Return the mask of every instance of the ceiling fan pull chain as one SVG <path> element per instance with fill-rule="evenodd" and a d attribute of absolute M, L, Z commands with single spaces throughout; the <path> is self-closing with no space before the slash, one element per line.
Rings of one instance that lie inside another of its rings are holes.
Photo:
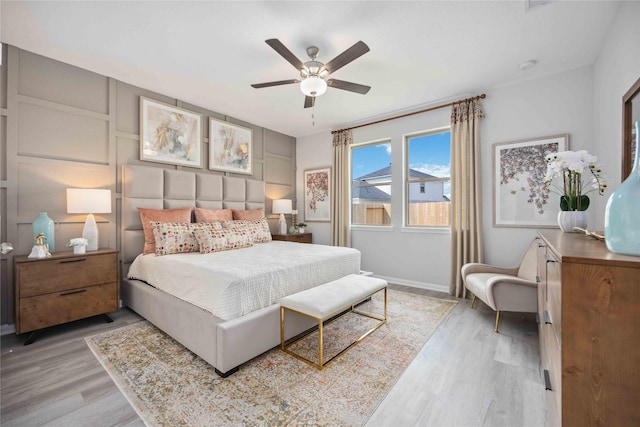
<path fill-rule="evenodd" d="M 315 104 L 314 102 L 312 109 L 312 126 L 316 127 L 315 126 Z"/>

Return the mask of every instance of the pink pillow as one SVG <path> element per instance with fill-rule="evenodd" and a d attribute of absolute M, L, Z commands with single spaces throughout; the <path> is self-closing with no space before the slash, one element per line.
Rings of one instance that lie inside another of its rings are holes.
<path fill-rule="evenodd" d="M 232 210 L 233 220 L 254 220 L 258 219 L 265 218 L 264 208 L 260 208 L 253 210 Z"/>
<path fill-rule="evenodd" d="M 145 240 L 143 253 L 148 254 L 155 253 L 155 239 L 151 222 L 162 222 L 166 223 L 170 222 L 187 223 L 191 223 L 191 208 L 168 209 L 164 210 L 141 208 L 137 208 L 140 214 Z"/>
<path fill-rule="evenodd" d="M 224 220 L 232 220 L 233 218 L 231 209 L 211 210 L 212 209 L 195 208 L 195 219 L 197 223 L 204 222 L 210 222 Z"/>

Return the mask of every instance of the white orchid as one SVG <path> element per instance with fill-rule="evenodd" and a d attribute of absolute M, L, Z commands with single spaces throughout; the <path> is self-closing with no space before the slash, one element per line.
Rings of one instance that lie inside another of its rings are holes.
<path fill-rule="evenodd" d="M 561 195 L 560 205 L 562 210 L 586 210 L 589 205 L 589 199 L 586 194 L 596 189 L 601 196 L 608 185 L 607 184 L 597 158 L 584 150 L 578 151 L 566 151 L 548 154 L 546 157 L 547 163 L 547 170 L 543 180 L 543 185 L 549 187 L 556 176 L 562 175 L 563 179 L 563 187 L 555 186 L 556 192 Z M 590 190 L 583 192 L 583 185 L 582 180 L 584 175 L 588 176 L 591 173 L 591 180 Z"/>
<path fill-rule="evenodd" d="M 88 244 L 88 240 L 85 238 L 73 238 L 65 245 L 69 247 L 80 246 L 87 246 Z"/>

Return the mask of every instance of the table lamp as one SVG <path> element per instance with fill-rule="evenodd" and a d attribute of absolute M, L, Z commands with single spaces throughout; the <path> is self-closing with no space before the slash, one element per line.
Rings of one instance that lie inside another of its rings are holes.
<path fill-rule="evenodd" d="M 286 220 L 283 214 L 288 214 L 292 212 L 292 200 L 288 199 L 277 199 L 273 201 L 272 213 L 276 214 L 280 214 L 279 219 L 279 234 L 287 234 L 287 227 Z"/>
<path fill-rule="evenodd" d="M 111 190 L 103 189 L 67 189 L 67 213 L 88 214 L 85 223 L 83 230 L 82 237 L 88 240 L 87 250 L 97 250 L 98 246 L 99 235 L 98 228 L 93 213 L 111 213 Z"/>

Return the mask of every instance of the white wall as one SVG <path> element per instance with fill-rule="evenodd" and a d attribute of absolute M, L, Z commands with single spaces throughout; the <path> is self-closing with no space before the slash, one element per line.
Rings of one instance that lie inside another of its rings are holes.
<path fill-rule="evenodd" d="M 621 183 L 622 132 L 622 97 L 627 91 L 640 77 L 640 2 L 622 2 L 616 18 L 604 41 L 602 48 L 594 65 L 594 137 L 593 152 L 606 166 L 606 170 L 609 180 L 609 189 L 604 200 L 596 200 L 593 211 L 598 229 L 602 230 L 604 226 L 604 213 L 606 201 L 613 190 Z"/>
<path fill-rule="evenodd" d="M 570 150 L 585 149 L 599 157 L 609 178 L 610 187 L 603 197 L 592 195 L 588 228 L 602 230 L 604 223 L 604 208 L 607 198 L 620 182 L 622 107 L 621 97 L 640 76 L 640 2 L 623 2 L 595 64 L 514 85 L 486 89 L 487 98 L 481 102 L 486 116 L 481 125 L 481 141 L 484 251 L 486 262 L 507 266 L 515 264 L 536 232 L 535 228 L 513 228 L 493 227 L 492 145 L 496 143 L 568 133 Z M 393 226 L 390 231 L 367 231 L 358 228 L 353 231 L 353 246 L 363 253 L 362 267 L 397 282 L 421 286 L 447 288 L 449 280 L 449 234 L 403 232 L 401 225 L 401 197 L 395 197 L 393 207 Z M 354 142 L 360 142 L 388 137 L 392 139 L 394 177 L 401 177 L 401 147 L 403 134 L 432 128 L 448 124 L 449 109 L 443 110 L 354 130 Z M 302 170 L 331 164 L 331 135 L 327 133 L 297 139 L 297 170 L 299 210 L 302 205 Z M 330 234 L 329 223 L 311 225 L 315 242 L 329 244 Z M 402 183 L 399 179 L 394 182 L 393 194 L 402 194 Z"/>

